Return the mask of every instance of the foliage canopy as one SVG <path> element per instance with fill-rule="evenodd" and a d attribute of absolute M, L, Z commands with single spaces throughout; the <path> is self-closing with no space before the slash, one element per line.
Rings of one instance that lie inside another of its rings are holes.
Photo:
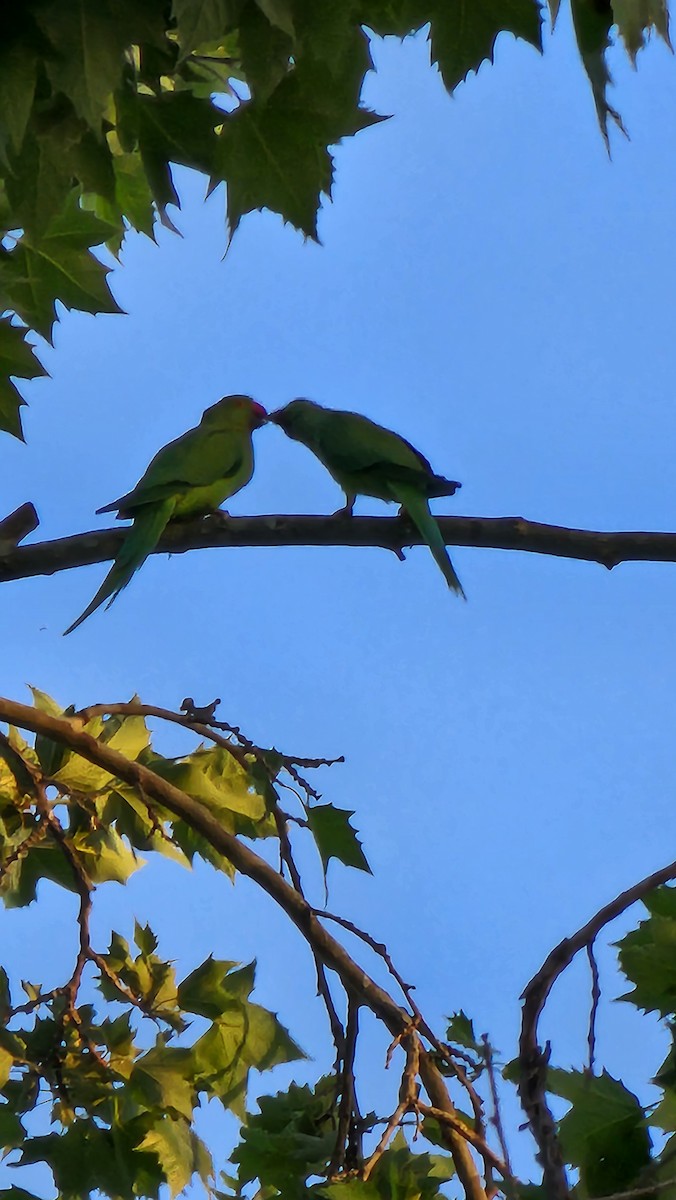
<path fill-rule="evenodd" d="M 316 238 L 320 197 L 331 195 L 335 175 L 330 147 L 384 119 L 360 102 L 364 78 L 372 63 L 370 44 L 373 36 L 406 36 L 427 26 L 431 55 L 449 92 L 493 55 L 498 36 L 504 31 L 542 49 L 542 12 L 538 0 L 482 0 L 469 6 L 456 0 L 351 0 L 322 4 L 307 0 L 110 0 L 29 0 L 4 7 L 0 17 L 0 298 L 0 428 L 21 437 L 20 395 L 10 378 L 31 378 L 43 372 L 24 336 L 28 329 L 50 340 L 58 303 L 90 313 L 120 312 L 105 280 L 110 269 L 91 248 L 103 246 L 116 255 L 128 227 L 152 236 L 155 217 L 174 229 L 168 207 L 180 205 L 171 166 L 178 163 L 205 174 L 211 191 L 223 183 L 227 186 L 227 216 L 231 237 L 245 214 L 263 207 L 279 214 L 307 237 Z M 633 59 L 653 26 L 668 41 L 668 19 L 665 0 L 571 0 L 575 30 L 605 139 L 609 117 L 622 124 L 606 97 L 609 75 L 605 59 L 613 25 L 617 26 Z M 555 21 L 560 2 L 550 0 L 550 18 Z"/>

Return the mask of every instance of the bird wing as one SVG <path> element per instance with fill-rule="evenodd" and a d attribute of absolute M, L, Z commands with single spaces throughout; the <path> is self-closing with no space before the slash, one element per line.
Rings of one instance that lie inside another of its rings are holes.
<path fill-rule="evenodd" d="M 432 467 L 426 458 L 401 436 L 356 413 L 341 412 L 327 414 L 317 430 L 317 450 L 326 463 L 339 471 L 354 472 L 369 471 L 388 479 L 400 479 L 402 483 L 420 481 L 421 476 L 433 475 Z"/>
<path fill-rule="evenodd" d="M 151 461 L 144 475 L 131 492 L 96 511 L 101 513 L 119 510 L 131 511 L 139 507 L 158 502 L 192 487 L 202 487 L 236 476 L 243 467 L 250 438 L 248 431 L 244 437 L 238 429 L 205 429 L 198 427 L 182 435 L 162 448 Z"/>

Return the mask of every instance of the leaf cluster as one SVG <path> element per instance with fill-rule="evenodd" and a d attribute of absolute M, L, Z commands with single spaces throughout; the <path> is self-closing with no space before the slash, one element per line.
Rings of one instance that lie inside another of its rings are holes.
<path fill-rule="evenodd" d="M 351 1013 L 343 1029 L 312 937 L 320 989 L 332 1021 L 337 1066 L 313 1087 L 296 1085 L 251 1104 L 250 1075 L 305 1057 L 277 1016 L 254 1001 L 255 965 L 208 958 L 180 979 L 149 925 L 136 920 L 132 942 L 113 929 L 106 950 L 92 945 L 90 925 L 94 888 L 111 881 L 123 884 L 156 852 L 188 865 L 198 856 L 233 880 L 234 865 L 188 822 L 154 801 L 124 781 L 50 735 L 66 718 L 102 745 L 143 766 L 203 807 L 234 837 L 277 846 L 280 870 L 304 896 L 290 838 L 313 838 L 324 872 L 331 859 L 369 870 L 348 812 L 324 803 L 298 770 L 327 761 L 292 759 L 276 750 L 261 750 L 231 726 L 198 724 L 212 740 L 175 759 L 157 753 L 139 701 L 78 714 L 33 688 L 38 733 L 31 745 L 11 725 L 0 737 L 0 894 L 9 909 L 39 900 L 46 881 L 78 896 L 79 948 L 69 978 L 51 989 L 34 980 L 16 981 L 0 966 L 0 1147 L 14 1169 L 46 1164 L 60 1196 L 68 1200 L 99 1193 L 113 1200 L 156 1199 L 165 1185 L 175 1197 L 196 1177 L 216 1200 L 249 1197 L 254 1187 L 259 1200 L 335 1200 L 350 1191 L 356 1200 L 435 1200 L 460 1167 L 448 1126 L 485 1161 L 486 1194 L 544 1196 L 542 1185 L 518 1183 L 512 1177 L 499 1114 L 492 1047 L 463 1010 L 449 1017 L 443 1041 L 430 1031 L 382 945 L 347 921 L 344 927 L 386 963 L 411 1008 L 411 1019 L 392 1042 L 387 1059 L 404 1049 L 406 1059 L 392 1116 L 361 1115 L 356 1099 L 355 1050 L 358 1030 L 354 1006 L 369 1004 L 369 989 L 355 997 L 341 975 Z M 544 1087 L 569 1107 L 554 1129 L 563 1159 L 577 1174 L 576 1194 L 583 1200 L 641 1189 L 644 1195 L 675 1192 L 676 1118 L 676 969 L 676 887 L 660 886 L 645 897 L 648 917 L 618 943 L 619 964 L 631 987 L 620 999 L 666 1020 L 673 1044 L 654 1080 L 661 1097 L 649 1107 L 607 1070 L 548 1068 Z M 231 1155 L 230 1174 L 217 1174 L 210 1152 L 195 1130 L 196 1108 L 214 1100 L 240 1121 L 240 1140 Z M 420 1080 L 430 1096 L 430 1069 L 447 1088 L 448 1108 L 420 1097 Z M 291 791 L 296 793 L 299 816 L 280 807 Z M 500 1154 L 489 1145 L 490 1124 L 500 1130 Z M 18 1200 L 31 1194 L 15 1187 L 5 1194 Z M 503 1074 L 513 1080 L 522 1068 L 512 1063 Z M 415 1151 L 412 1143 L 420 1135 L 430 1149 Z M 190 729 L 191 716 L 167 715 Z M 51 1130 L 35 1116 L 48 1110 Z"/>
<path fill-rule="evenodd" d="M 173 167 L 190 167 L 207 177 L 210 190 L 227 185 L 227 214 L 231 237 L 245 213 L 268 208 L 310 238 L 316 238 L 320 197 L 331 196 L 335 173 L 330 147 L 383 119 L 361 104 L 362 83 L 372 64 L 370 43 L 372 36 L 406 36 L 427 26 L 431 55 L 449 92 L 493 55 L 497 38 L 504 31 L 541 48 L 541 14 L 539 0 L 485 0 L 469 6 L 441 0 L 344 0 L 339 4 L 318 4 L 313 0 L 109 0 L 28 0 L 4 7 L 0 19 L 0 312 L 0 428 L 21 437 L 20 396 L 11 378 L 34 378 L 44 372 L 25 336 L 29 329 L 50 340 L 58 304 L 90 313 L 120 312 L 106 282 L 111 260 L 98 247 L 117 254 L 128 228 L 152 236 L 156 218 L 175 229 L 167 208 L 180 205 Z M 571 1 L 579 46 L 592 86 L 604 137 L 609 116 L 622 123 L 606 98 L 609 76 L 605 58 L 613 23 L 618 26 L 633 59 L 653 26 L 668 40 L 666 0 Z M 549 0 L 554 19 L 559 4 Z"/>
<path fill-rule="evenodd" d="M 176 1196 L 196 1174 L 206 1186 L 214 1175 L 211 1156 L 193 1128 L 195 1108 L 213 1098 L 243 1120 L 251 1068 L 262 1071 L 304 1055 L 274 1014 L 251 1001 L 256 967 L 209 958 L 180 981 L 171 963 L 159 955 L 157 939 L 149 926 L 135 923 L 134 946 L 113 930 L 107 951 L 91 945 L 89 922 L 94 887 L 112 881 L 124 884 L 149 854 L 159 853 L 187 866 L 198 856 L 233 879 L 234 866 L 191 827 L 122 781 L 43 734 L 30 746 L 15 727 L 0 737 L 0 893 L 7 909 L 34 903 L 46 880 L 80 896 L 80 951 L 69 981 L 51 990 L 24 979 L 20 1001 L 5 969 L 0 967 L 0 1143 L 18 1166 L 46 1162 L 62 1197 L 82 1197 L 96 1190 L 117 1200 L 139 1195 L 156 1197 L 165 1183 Z M 142 763 L 204 805 L 230 833 L 250 839 L 279 838 L 286 819 L 279 809 L 278 789 L 287 769 L 282 755 L 222 744 L 199 746 L 190 754 L 171 759 L 155 752 L 146 720 L 140 715 L 96 715 L 85 721 L 34 687 L 34 707 L 48 716 L 78 720 L 86 733 L 130 760 Z M 298 823 L 315 839 L 324 869 L 332 856 L 369 870 L 347 813 L 314 801 L 308 784 Z M 31 1133 L 31 1115 L 48 1104 L 56 1132 Z M 316 809 L 319 815 L 316 834 L 307 816 Z"/>
<path fill-rule="evenodd" d="M 655 1012 L 664 1019 L 672 1043 L 666 1058 L 651 1082 L 662 1092 L 658 1100 L 643 1106 L 636 1095 L 620 1080 L 605 1071 L 548 1069 L 547 1090 L 571 1105 L 558 1124 L 557 1135 L 565 1162 L 579 1174 L 577 1194 L 582 1197 L 601 1197 L 641 1189 L 647 1198 L 658 1195 L 672 1198 L 676 1193 L 676 957 L 676 888 L 664 885 L 651 893 L 643 900 L 650 916 L 618 943 L 620 969 L 633 987 L 620 998 L 646 1013 Z M 509 1079 L 515 1078 L 513 1063 L 504 1072 Z"/>

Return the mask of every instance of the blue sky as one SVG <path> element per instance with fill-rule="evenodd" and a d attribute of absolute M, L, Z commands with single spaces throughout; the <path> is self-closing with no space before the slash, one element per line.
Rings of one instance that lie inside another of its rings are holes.
<path fill-rule="evenodd" d="M 204 408 L 228 392 L 247 391 L 271 409 L 300 393 L 332 406 L 358 409 L 407 436 L 463 489 L 438 511 L 513 516 L 597 529 L 673 529 L 676 345 L 673 334 L 676 78 L 669 52 L 652 43 L 635 73 L 618 50 L 611 57 L 618 104 L 632 139 L 613 133 L 610 163 L 564 16 L 542 59 L 530 48 L 501 37 L 494 67 L 485 66 L 449 99 L 429 62 L 425 40 L 378 43 L 365 101 L 395 118 L 339 147 L 334 198 L 319 219 L 322 246 L 309 244 L 269 213 L 245 219 L 227 255 L 223 193 L 202 204 L 203 183 L 183 173 L 182 240 L 160 229 L 157 243 L 130 237 L 112 287 L 127 317 L 67 315 L 44 359 L 52 378 L 28 386 L 27 446 L 3 440 L 3 511 L 32 498 L 46 538 L 106 525 L 93 511 L 133 485 L 158 447 L 196 422 Z M 673 714 L 675 569 L 670 565 L 629 564 L 616 569 L 514 553 L 462 548 L 452 552 L 469 603 L 454 600 L 424 549 L 411 550 L 404 565 L 382 550 L 281 548 L 153 557 L 109 613 L 99 613 L 66 640 L 60 632 L 87 603 L 104 574 L 102 565 L 1 587 L 4 693 L 23 700 L 27 681 L 75 705 L 130 698 L 176 708 L 187 693 L 202 701 L 222 696 L 221 714 L 259 742 L 304 755 L 345 755 L 347 762 L 322 776 L 325 798 L 353 810 L 374 877 L 331 869 L 331 905 L 385 940 L 431 1022 L 462 1006 L 509 1060 L 515 1052 L 520 991 L 552 946 L 620 890 L 673 857 Z M 257 1000 L 275 1009 L 315 1059 L 295 1072 L 308 1080 L 331 1064 L 331 1047 L 304 946 L 253 887 L 161 864 L 142 871 L 128 889 L 100 889 L 99 941 L 105 943 L 111 923 L 128 935 L 133 914 L 150 921 L 183 974 L 207 956 L 259 961 Z M 228 505 L 232 513 L 334 511 L 341 494 L 309 453 L 271 427 L 256 434 L 257 472 L 251 486 Z M 600 1061 L 645 1097 L 664 1048 L 658 1026 L 609 999 L 622 992 L 610 951 L 600 954 L 604 995 L 599 1032 Z M 45 887 L 41 906 L 2 917 L 2 941 L 20 976 L 61 978 L 71 951 L 70 905 Z M 559 1066 L 583 1065 L 589 986 L 582 963 L 558 989 L 542 1027 Z M 381 1079 L 384 1045 L 364 1048 L 364 1106 L 390 1107 L 397 1081 Z M 529 1146 L 509 1108 L 516 1165 L 528 1170 Z M 309 877 L 321 902 L 320 875 L 308 856 Z M 376 501 L 360 500 L 358 512 L 384 511 Z"/>

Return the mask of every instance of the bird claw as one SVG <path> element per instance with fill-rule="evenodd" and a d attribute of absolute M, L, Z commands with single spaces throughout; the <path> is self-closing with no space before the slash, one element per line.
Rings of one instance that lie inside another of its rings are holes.
<path fill-rule="evenodd" d="M 352 518 L 355 501 L 355 497 L 349 497 L 345 505 L 335 511 L 332 515 L 333 518 Z"/>

